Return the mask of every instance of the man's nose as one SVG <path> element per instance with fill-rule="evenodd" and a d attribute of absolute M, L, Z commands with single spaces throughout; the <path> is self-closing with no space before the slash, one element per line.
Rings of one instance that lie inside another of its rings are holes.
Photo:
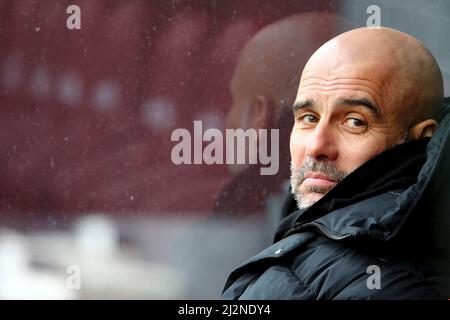
<path fill-rule="evenodd" d="M 306 149 L 307 153 L 311 157 L 316 160 L 327 160 L 332 161 L 336 159 L 338 155 L 338 150 L 337 146 L 335 142 L 335 134 L 329 124 L 323 122 L 319 122 L 315 128 L 307 143 Z"/>

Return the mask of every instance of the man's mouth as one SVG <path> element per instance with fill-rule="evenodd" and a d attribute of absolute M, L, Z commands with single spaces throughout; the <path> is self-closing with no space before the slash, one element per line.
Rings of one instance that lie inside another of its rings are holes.
<path fill-rule="evenodd" d="M 326 176 L 325 174 L 319 173 L 310 172 L 310 173 L 305 174 L 304 179 L 302 183 L 303 184 L 307 187 L 314 187 L 312 186 L 321 187 L 325 187 L 323 188 L 331 187 L 335 186 L 338 183 L 330 177 Z"/>

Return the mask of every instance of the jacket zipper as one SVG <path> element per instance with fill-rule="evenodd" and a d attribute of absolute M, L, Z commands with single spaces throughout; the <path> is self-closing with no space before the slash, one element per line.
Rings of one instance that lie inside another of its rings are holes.
<path fill-rule="evenodd" d="M 284 238 L 305 228 L 310 227 L 312 226 L 317 228 L 324 235 L 329 238 L 333 240 L 341 240 L 350 236 L 352 236 L 350 234 L 340 235 L 333 234 L 329 229 L 322 225 L 318 223 L 314 222 L 309 222 L 296 227 L 286 232 L 283 237 Z"/>

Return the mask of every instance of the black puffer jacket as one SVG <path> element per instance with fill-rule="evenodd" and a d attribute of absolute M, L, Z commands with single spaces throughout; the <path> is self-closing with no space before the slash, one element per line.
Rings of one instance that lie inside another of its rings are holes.
<path fill-rule="evenodd" d="M 449 134 L 450 114 L 446 114 L 432 138 L 409 142 L 386 151 L 372 159 L 350 174 L 318 202 L 306 210 L 291 212 L 282 222 L 276 234 L 274 244 L 255 256 L 231 273 L 224 288 L 223 297 L 228 299 L 450 299 L 450 240 L 450 139 Z M 372 269 L 368 266 L 378 266 L 381 288 L 377 289 L 369 285 L 373 279 Z M 287 209 L 294 207 L 294 200 L 290 197 Z"/>

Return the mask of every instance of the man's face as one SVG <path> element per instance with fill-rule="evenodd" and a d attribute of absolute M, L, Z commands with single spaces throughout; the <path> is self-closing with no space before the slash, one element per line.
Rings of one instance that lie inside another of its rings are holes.
<path fill-rule="evenodd" d="M 382 64 L 350 64 L 342 63 L 332 68 L 328 65 L 315 65 L 305 68 L 294 105 L 295 123 L 290 138 L 291 166 L 291 187 L 300 209 L 307 208 L 320 199 L 348 174 L 377 154 L 404 141 L 406 129 L 399 118 L 400 112 L 396 103 L 389 98 L 388 87 L 392 85 L 389 80 Z"/>

